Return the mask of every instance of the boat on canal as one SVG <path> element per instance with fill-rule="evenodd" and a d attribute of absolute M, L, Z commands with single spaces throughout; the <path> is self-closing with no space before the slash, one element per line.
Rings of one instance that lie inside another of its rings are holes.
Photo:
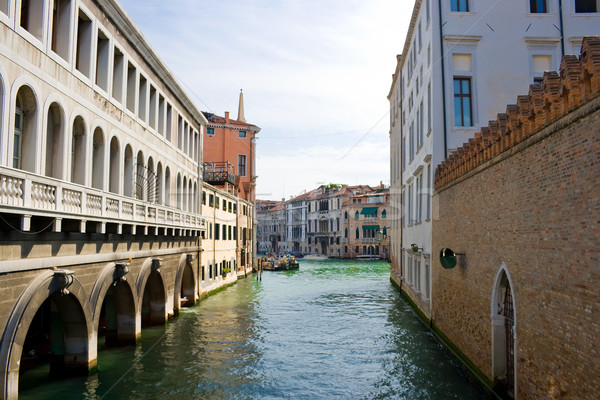
<path fill-rule="evenodd" d="M 262 261 L 262 270 L 278 271 L 287 270 L 292 270 L 299 269 L 299 264 L 293 255 L 287 254 L 281 257 L 279 257 L 273 253 L 269 253 Z"/>

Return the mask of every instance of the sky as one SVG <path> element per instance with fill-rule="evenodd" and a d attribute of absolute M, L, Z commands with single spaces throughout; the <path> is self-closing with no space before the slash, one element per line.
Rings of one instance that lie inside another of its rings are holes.
<path fill-rule="evenodd" d="M 237 118 L 239 94 L 243 88 L 246 121 L 260 127 L 256 148 L 257 199 L 288 199 L 327 183 L 377 185 L 381 182 L 389 185 L 389 103 L 387 98 L 396 64 L 396 55 L 401 53 L 414 2 L 408 0 L 133 0 L 120 0 L 122 5 L 147 40 L 199 109 L 223 116 L 228 110 L 232 118 Z"/>

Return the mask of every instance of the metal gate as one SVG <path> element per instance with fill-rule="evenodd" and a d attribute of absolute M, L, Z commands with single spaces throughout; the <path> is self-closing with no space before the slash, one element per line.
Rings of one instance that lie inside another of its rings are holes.
<path fill-rule="evenodd" d="M 505 319 L 505 327 L 506 347 L 505 351 L 506 361 L 506 388 L 511 397 L 514 397 L 514 323 L 514 313 L 513 302 L 510 285 L 507 285 L 505 292 L 504 300 L 503 315 Z"/>

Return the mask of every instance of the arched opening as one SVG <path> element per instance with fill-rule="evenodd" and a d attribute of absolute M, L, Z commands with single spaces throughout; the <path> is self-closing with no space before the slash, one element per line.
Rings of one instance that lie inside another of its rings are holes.
<path fill-rule="evenodd" d="M 37 136 L 36 138 L 37 124 L 37 103 L 35 97 L 31 88 L 25 86 L 19 89 L 16 99 L 15 116 L 13 138 L 13 168 L 25 170 L 31 172 L 35 172 L 36 152 Z"/>
<path fill-rule="evenodd" d="M 165 302 L 165 293 L 162 279 L 158 271 L 154 270 L 149 275 L 144 288 L 142 299 L 142 307 L 141 311 L 142 327 L 154 325 L 160 325 L 166 323 Z"/>
<path fill-rule="evenodd" d="M 183 272 L 181 280 L 180 295 L 179 301 L 181 307 L 192 307 L 195 303 L 195 284 L 194 275 L 191 264 L 187 263 L 183 268 Z"/>
<path fill-rule="evenodd" d="M 165 186 L 163 174 L 163 167 L 161 162 L 158 162 L 157 167 L 157 200 L 158 204 L 165 204 Z"/>
<path fill-rule="evenodd" d="M 71 147 L 71 181 L 78 184 L 85 185 L 86 169 L 86 145 L 85 122 L 81 116 L 77 116 L 73 123 Z"/>
<path fill-rule="evenodd" d="M 101 128 L 97 127 L 94 132 L 93 137 L 92 167 L 92 187 L 97 189 L 104 190 L 104 176 L 105 154 L 104 135 Z"/>
<path fill-rule="evenodd" d="M 98 327 L 98 346 L 101 348 L 105 346 L 109 347 L 135 344 L 136 339 L 135 324 L 135 310 L 132 293 L 128 284 L 122 281 L 116 281 L 109 286 L 109 288 L 104 298 L 100 312 Z"/>
<path fill-rule="evenodd" d="M 504 262 L 496 276 L 492 299 L 492 362 L 494 382 L 500 392 L 503 392 L 507 397 L 514 398 L 516 391 L 516 318 L 514 297 L 514 293 L 509 273 Z"/>
<path fill-rule="evenodd" d="M 45 300 L 38 309 L 29 325 L 23 346 L 19 366 L 19 385 L 20 389 L 35 390 L 41 376 L 46 375 L 53 379 L 58 379 L 78 375 L 85 375 L 89 372 L 87 363 L 88 355 L 88 334 L 85 316 L 77 298 L 71 294 L 64 295 L 59 292 L 52 295 Z"/>
<path fill-rule="evenodd" d="M 142 200 L 147 200 L 146 185 L 146 169 L 144 163 L 144 155 L 141 150 L 137 152 L 136 165 L 135 188 L 135 198 Z"/>
<path fill-rule="evenodd" d="M 191 210 L 195 213 L 199 213 L 199 208 L 198 210 L 199 202 L 199 198 L 197 182 L 194 182 L 193 193 L 193 210 Z"/>
<path fill-rule="evenodd" d="M 170 206 L 172 205 L 172 197 L 171 181 L 171 177 L 170 168 L 166 166 L 165 171 L 165 181 L 164 185 L 165 189 L 165 205 Z"/>
<path fill-rule="evenodd" d="M 187 211 L 189 212 L 193 212 L 193 202 L 194 194 L 192 182 L 192 181 L 191 177 L 188 182 L 187 198 L 188 200 Z"/>
<path fill-rule="evenodd" d="M 131 147 L 129 144 L 125 147 L 124 158 L 124 171 L 123 194 L 126 196 L 133 197 L 134 179 L 134 165 L 133 152 Z"/>
<path fill-rule="evenodd" d="M 188 187 L 187 181 L 187 177 L 184 176 L 183 180 L 182 195 L 182 202 L 181 209 L 184 211 L 188 211 L 188 194 L 187 185 Z"/>
<path fill-rule="evenodd" d="M 147 178 L 148 184 L 147 182 L 148 201 L 152 203 L 157 203 L 157 194 L 156 192 L 157 188 L 156 179 L 156 175 L 154 165 L 154 161 L 152 157 L 149 156 L 147 166 Z"/>
<path fill-rule="evenodd" d="M 118 138 L 115 135 L 111 140 L 110 145 L 109 168 L 109 191 L 113 193 L 120 194 L 120 147 Z"/>
<path fill-rule="evenodd" d="M 181 176 L 178 172 L 177 176 L 176 185 L 176 206 L 178 209 L 182 209 L 182 183 Z"/>
<path fill-rule="evenodd" d="M 59 179 L 64 179 L 63 172 L 64 150 L 64 137 L 63 133 L 64 129 L 63 116 L 63 110 L 57 102 L 51 104 L 48 110 L 46 129 L 46 145 L 45 175 Z"/>

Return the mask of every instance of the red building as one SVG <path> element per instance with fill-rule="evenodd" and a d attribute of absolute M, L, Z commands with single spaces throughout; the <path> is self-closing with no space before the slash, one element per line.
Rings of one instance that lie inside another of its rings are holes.
<path fill-rule="evenodd" d="M 204 169 L 204 181 L 212 185 L 223 188 L 227 191 L 240 197 L 254 204 L 256 180 L 255 169 L 255 136 L 260 131 L 259 127 L 246 122 L 244 115 L 243 93 L 240 91 L 238 114 L 237 120 L 231 119 L 227 111 L 223 117 L 207 112 L 203 112 L 208 121 L 204 137 L 203 155 Z"/>

